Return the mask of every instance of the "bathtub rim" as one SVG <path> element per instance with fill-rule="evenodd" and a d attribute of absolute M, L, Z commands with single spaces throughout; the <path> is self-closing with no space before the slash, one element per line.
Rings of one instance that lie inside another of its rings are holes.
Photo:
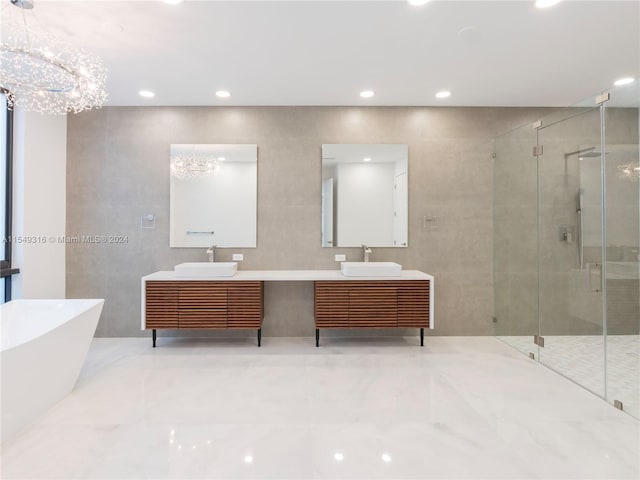
<path fill-rule="evenodd" d="M 72 316 L 67 317 L 65 320 L 52 328 L 46 329 L 33 336 L 32 336 L 25 340 L 7 347 L 5 348 L 0 344 L 0 354 L 19 347 L 29 342 L 40 338 L 62 327 L 67 323 L 99 305 L 101 309 L 100 316 L 101 314 L 105 299 L 95 298 L 61 299 L 45 299 L 15 299 L 1 305 L 4 306 L 13 302 L 20 303 L 37 302 L 58 303 L 62 302 L 87 303 L 86 307 L 79 310 Z M 2 324 L 0 321 L 0 328 L 2 328 Z"/>

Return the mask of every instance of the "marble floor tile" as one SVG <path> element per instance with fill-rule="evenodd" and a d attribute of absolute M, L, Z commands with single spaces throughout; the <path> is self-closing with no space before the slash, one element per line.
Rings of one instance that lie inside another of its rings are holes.
<path fill-rule="evenodd" d="M 243 339 L 174 339 L 162 337 L 154 350 L 149 339 L 95 339 L 74 391 L 24 432 L 3 445 L 0 472 L 1 479 L 480 479 L 637 479 L 640 475 L 639 422 L 566 379 L 491 337 L 429 337 L 422 349 L 414 338 L 326 338 L 318 349 L 311 338 L 265 338 L 261 349 Z"/>
<path fill-rule="evenodd" d="M 545 336 L 545 347 L 540 349 L 532 343 L 532 336 L 501 336 L 497 338 L 526 354 L 532 351 L 538 352 L 541 363 L 551 368 L 599 396 L 605 397 L 605 372 L 606 374 L 606 398 L 611 404 L 615 400 L 622 401 L 624 411 L 640 419 L 640 335 L 606 335 L 606 352 L 605 349 L 605 337 L 601 335 L 568 335 L 566 336 Z"/>

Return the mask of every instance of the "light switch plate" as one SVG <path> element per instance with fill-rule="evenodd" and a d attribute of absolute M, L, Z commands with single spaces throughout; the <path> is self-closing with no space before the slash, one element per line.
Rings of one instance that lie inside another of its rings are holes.
<path fill-rule="evenodd" d="M 336 262 L 341 262 L 346 261 L 346 255 L 344 254 L 336 254 L 335 257 L 334 256 Z"/>
<path fill-rule="evenodd" d="M 234 253 L 232 257 L 232 260 L 235 261 L 243 261 L 243 254 L 240 254 Z"/>

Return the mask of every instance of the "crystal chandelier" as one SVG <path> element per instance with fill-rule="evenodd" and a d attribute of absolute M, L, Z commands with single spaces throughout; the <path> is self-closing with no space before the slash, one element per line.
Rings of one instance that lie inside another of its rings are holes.
<path fill-rule="evenodd" d="M 103 106 L 107 98 L 105 86 L 107 73 L 105 66 L 100 59 L 56 38 L 44 29 L 34 25 L 32 13 L 26 13 L 33 8 L 33 0 L 10 0 L 11 4 L 20 8 L 6 7 L 2 12 L 0 55 L 0 90 L 7 95 L 9 108 L 19 107 L 29 111 L 54 114 L 76 113 Z"/>
<path fill-rule="evenodd" d="M 625 164 L 618 165 L 619 177 L 625 179 L 633 181 L 639 181 L 640 177 L 640 163 L 637 161 L 633 161 Z"/>
<path fill-rule="evenodd" d="M 220 171 L 224 158 L 211 155 L 204 152 L 199 152 L 195 151 L 184 153 L 171 154 L 170 165 L 171 175 L 179 179 L 191 178 L 211 175 L 215 175 Z"/>

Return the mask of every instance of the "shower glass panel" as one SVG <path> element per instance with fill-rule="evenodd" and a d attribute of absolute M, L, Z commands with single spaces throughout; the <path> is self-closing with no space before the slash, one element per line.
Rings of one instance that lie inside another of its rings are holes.
<path fill-rule="evenodd" d="M 605 103 L 605 149 L 606 259 L 605 267 L 606 303 L 606 375 L 607 381 L 606 400 L 611 403 L 617 403 L 628 413 L 640 419 L 640 393 L 639 389 L 640 373 L 640 270 L 639 266 L 640 242 L 640 182 L 638 104 L 640 97 L 638 82 L 633 84 L 619 87 L 611 91 L 611 100 Z"/>
<path fill-rule="evenodd" d="M 561 112 L 569 117 L 558 120 L 554 118 L 545 119 L 538 131 L 538 145 L 542 150 L 538 158 L 539 304 L 540 335 L 543 340 L 540 350 L 540 362 L 601 396 L 605 396 L 603 307 L 602 196 L 601 107 L 583 108 L 577 107 Z"/>
<path fill-rule="evenodd" d="M 557 110 L 533 125 L 526 125 L 494 139 L 494 277 L 496 337 L 584 387 L 631 415 L 640 418 L 640 188 L 639 130 L 640 84 L 636 81 L 629 85 L 614 88 L 597 97 L 603 103 L 597 104 L 595 95 L 572 107 Z"/>
<path fill-rule="evenodd" d="M 494 251 L 495 335 L 501 340 L 528 355 L 538 356 L 538 347 L 533 341 L 534 335 L 538 335 L 538 275 L 537 252 L 537 173 L 536 158 L 531 154 L 537 140 L 537 131 L 531 123 L 494 139 Z"/>

